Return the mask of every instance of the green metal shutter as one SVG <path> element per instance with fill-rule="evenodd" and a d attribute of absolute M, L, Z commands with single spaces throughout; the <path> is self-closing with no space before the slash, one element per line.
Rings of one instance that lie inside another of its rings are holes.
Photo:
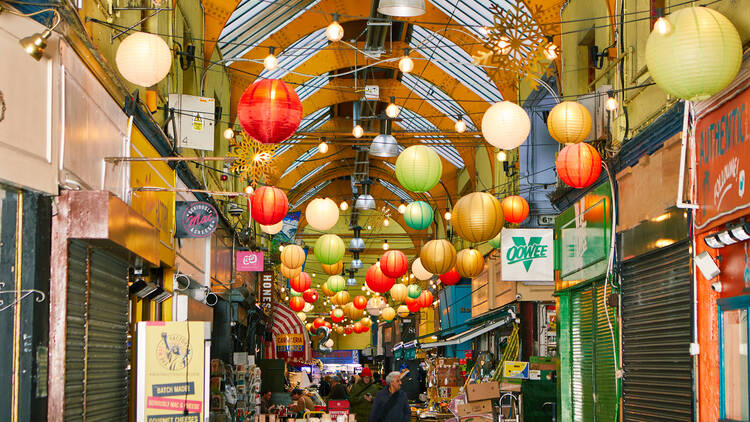
<path fill-rule="evenodd" d="M 78 421 L 83 420 L 84 406 L 85 352 L 85 334 L 88 249 L 88 245 L 80 241 L 70 241 L 68 248 L 67 300 L 66 332 L 65 379 L 65 390 L 64 417 L 65 421 Z"/>
<path fill-rule="evenodd" d="M 596 311 L 595 368 L 596 403 L 596 421 L 605 422 L 616 421 L 615 416 L 617 412 L 617 387 L 615 373 L 615 356 L 613 352 L 613 334 L 616 341 L 618 334 L 615 317 L 617 310 L 609 307 L 605 308 L 604 300 L 606 300 L 605 294 L 604 281 L 596 283 L 596 299 L 593 307 Z M 607 286 L 606 293 L 608 297 L 612 292 L 611 286 Z M 609 327 L 607 315 L 612 328 L 611 332 Z"/>
<path fill-rule="evenodd" d="M 594 350 L 593 346 L 594 336 L 594 322 L 592 304 L 592 290 L 589 288 L 582 290 L 571 292 L 571 329 L 572 371 L 571 377 L 572 383 L 573 421 L 589 422 L 594 420 L 595 409 L 594 402 Z"/>
<path fill-rule="evenodd" d="M 691 338 L 692 306 L 692 279 L 689 243 L 684 241 L 667 247 L 632 258 L 623 264 L 622 278 L 623 356 L 623 405 L 624 421 L 693 421 L 692 363 L 689 353 Z"/>

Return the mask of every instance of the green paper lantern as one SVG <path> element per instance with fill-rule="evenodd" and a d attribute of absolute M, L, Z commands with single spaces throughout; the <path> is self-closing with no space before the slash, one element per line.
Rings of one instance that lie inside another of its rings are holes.
<path fill-rule="evenodd" d="M 428 203 L 421 201 L 415 201 L 408 204 L 404 213 L 404 220 L 409 227 L 415 230 L 422 230 L 427 228 L 432 222 L 434 217 L 433 210 Z"/>
<path fill-rule="evenodd" d="M 408 286 L 408 296 L 413 299 L 417 299 L 420 295 L 422 291 L 422 290 L 419 285 L 414 284 L 412 284 Z"/>
<path fill-rule="evenodd" d="M 492 247 L 496 249 L 500 249 L 501 247 L 501 239 L 502 229 L 497 235 L 488 241 L 488 242 Z"/>
<path fill-rule="evenodd" d="M 302 296 L 303 294 L 303 292 L 298 292 L 291 288 L 289 289 L 290 295 L 291 297 L 295 297 Z"/>
<path fill-rule="evenodd" d="M 706 99 L 726 87 L 736 76 L 742 62 L 742 42 L 737 30 L 727 18 L 715 10 L 704 7 L 685 7 L 669 14 L 665 18 L 669 23 L 666 31 L 653 30 L 646 43 L 645 57 L 649 73 L 659 87 L 673 96 L 690 101 L 698 101 Z"/>
<path fill-rule="evenodd" d="M 432 148 L 422 145 L 414 145 L 407 148 L 400 153 L 396 161 L 396 176 L 401 185 L 406 189 L 413 192 L 426 192 L 430 190 L 439 182 L 442 175 L 442 163 L 440 157 Z"/>
<path fill-rule="evenodd" d="M 334 275 L 329 277 L 326 283 L 328 287 L 332 292 L 337 293 L 345 289 L 346 287 L 346 281 L 342 276 L 338 275 Z"/>
<path fill-rule="evenodd" d="M 331 265 L 336 263 L 343 258 L 345 251 L 345 247 L 344 243 L 340 237 L 334 234 L 326 234 L 318 238 L 314 246 L 314 256 L 323 264 Z"/>

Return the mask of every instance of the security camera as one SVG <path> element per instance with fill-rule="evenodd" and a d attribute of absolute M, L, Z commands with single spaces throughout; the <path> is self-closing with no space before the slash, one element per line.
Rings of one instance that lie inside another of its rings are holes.
<path fill-rule="evenodd" d="M 520 294 L 516 294 L 515 296 L 516 300 L 520 300 L 522 297 L 522 295 Z"/>
<path fill-rule="evenodd" d="M 236 203 L 232 202 L 228 202 L 230 203 L 227 203 L 227 211 L 230 215 L 234 217 L 238 217 L 242 215 L 244 211 L 241 206 Z"/>
<path fill-rule="evenodd" d="M 713 290 L 720 293 L 721 292 L 723 291 L 723 284 L 720 282 L 718 281 L 711 284 L 712 291 Z"/>

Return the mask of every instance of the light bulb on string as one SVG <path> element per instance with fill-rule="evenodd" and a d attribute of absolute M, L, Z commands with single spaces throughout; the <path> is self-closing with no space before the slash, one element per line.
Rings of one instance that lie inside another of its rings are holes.
<path fill-rule="evenodd" d="M 404 214 L 406 210 L 406 204 L 405 204 L 402 202 L 398 207 L 398 209 L 399 213 Z"/>
<path fill-rule="evenodd" d="M 511 54 L 510 53 L 512 49 L 512 46 L 510 38 L 505 35 L 501 35 L 497 44 L 497 48 L 500 54 L 505 55 Z"/>
<path fill-rule="evenodd" d="M 387 250 L 386 251 L 389 249 L 389 245 L 387 240 L 386 239 L 382 245 L 383 250 Z"/>
<path fill-rule="evenodd" d="M 342 201 L 339 206 L 342 211 L 344 211 L 348 209 L 348 203 L 346 201 Z"/>
<path fill-rule="evenodd" d="M 654 24 L 653 29 L 656 32 L 661 35 L 667 35 L 671 34 L 673 30 L 673 26 L 664 16 L 664 12 L 663 8 L 657 9 L 658 18 Z"/>
<path fill-rule="evenodd" d="M 463 133 L 467 130 L 467 126 L 465 121 L 464 121 L 463 117 L 460 117 L 455 123 L 454 128 L 457 133 Z"/>
<path fill-rule="evenodd" d="M 554 60 L 558 58 L 557 47 L 553 41 L 553 37 L 549 36 L 551 37 L 547 37 L 548 42 L 546 46 L 544 47 L 543 52 L 545 56 L 548 60 Z"/>
<path fill-rule="evenodd" d="M 229 127 L 224 130 L 223 135 L 225 139 L 230 140 L 234 138 L 235 134 L 234 130 L 230 127 Z"/>
<path fill-rule="evenodd" d="M 507 153 L 503 150 L 502 150 L 497 153 L 496 157 L 498 162 L 503 162 L 507 161 Z"/>
<path fill-rule="evenodd" d="M 318 146 L 318 151 L 323 154 L 327 152 L 328 152 L 329 148 L 328 144 L 324 141 L 322 141 Z"/>
<path fill-rule="evenodd" d="M 352 134 L 357 139 L 362 137 L 364 133 L 364 129 L 358 124 L 357 124 L 353 127 Z"/>
<path fill-rule="evenodd" d="M 410 73 L 414 68 L 414 64 L 413 60 L 409 56 L 409 49 L 405 47 L 404 52 L 404 56 L 402 56 L 398 63 L 399 70 L 403 73 L 406 74 Z"/>
<path fill-rule="evenodd" d="M 452 217 L 452 214 L 450 210 L 448 208 L 444 214 L 444 216 L 446 221 L 450 221 Z"/>
<path fill-rule="evenodd" d="M 383 225 L 387 227 L 388 225 L 389 227 L 390 222 L 388 218 L 385 218 L 383 222 Z"/>
<path fill-rule="evenodd" d="M 614 93 L 614 92 L 610 91 L 608 94 L 608 97 L 605 103 L 605 108 L 609 111 L 613 111 L 617 110 L 619 105 Z"/>
<path fill-rule="evenodd" d="M 279 252 L 282 252 L 284 247 L 285 246 L 281 245 L 279 247 Z"/>
<path fill-rule="evenodd" d="M 264 64 L 264 68 L 268 71 L 272 71 L 277 69 L 278 67 L 278 60 L 274 54 L 275 48 L 270 46 L 269 50 L 269 54 L 265 57 L 263 62 Z"/>
<path fill-rule="evenodd" d="M 326 36 L 329 41 L 333 42 L 337 42 L 342 39 L 344 35 L 344 31 L 343 27 L 339 24 L 338 20 L 339 16 L 338 14 L 333 14 L 333 21 L 326 29 Z"/>
<path fill-rule="evenodd" d="M 254 189 L 252 185 L 249 185 L 244 188 L 244 192 L 248 195 L 252 195 L 254 191 Z"/>
<path fill-rule="evenodd" d="M 390 103 L 386 108 L 385 112 L 388 118 L 394 119 L 397 118 L 400 113 L 400 107 L 395 104 L 395 97 L 391 97 L 390 102 Z"/>

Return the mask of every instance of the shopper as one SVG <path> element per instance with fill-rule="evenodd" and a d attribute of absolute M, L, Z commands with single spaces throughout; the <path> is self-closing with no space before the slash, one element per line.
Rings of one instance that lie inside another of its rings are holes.
<path fill-rule="evenodd" d="M 326 375 L 321 381 L 318 389 L 319 395 L 323 398 L 327 397 L 330 393 L 331 389 L 331 379 L 330 375 Z"/>
<path fill-rule="evenodd" d="M 377 393 L 373 402 L 369 422 L 409 422 L 411 418 L 411 411 L 409 405 L 408 398 L 404 392 L 400 390 L 401 386 L 401 373 L 397 371 L 393 371 L 387 375 L 386 380 L 388 387 Z"/>
<path fill-rule="evenodd" d="M 276 406 L 271 403 L 272 392 L 267 389 L 263 391 L 261 396 L 260 411 L 261 414 L 267 414 L 274 410 Z"/>
<path fill-rule="evenodd" d="M 350 391 L 350 412 L 356 415 L 357 422 L 368 422 L 373 404 L 374 397 L 382 388 L 379 383 L 375 382 L 372 376 L 372 372 L 369 368 L 365 367 L 360 374 L 359 381 L 354 384 Z"/>
<path fill-rule="evenodd" d="M 348 397 L 346 387 L 342 382 L 341 378 L 338 376 L 332 376 L 331 381 L 332 385 L 330 394 L 328 398 L 330 400 L 348 400 Z"/>
<path fill-rule="evenodd" d="M 292 403 L 288 408 L 293 412 L 300 413 L 304 413 L 307 411 L 313 411 L 315 407 L 314 403 L 311 398 L 304 394 L 301 389 L 295 388 L 291 393 Z"/>

